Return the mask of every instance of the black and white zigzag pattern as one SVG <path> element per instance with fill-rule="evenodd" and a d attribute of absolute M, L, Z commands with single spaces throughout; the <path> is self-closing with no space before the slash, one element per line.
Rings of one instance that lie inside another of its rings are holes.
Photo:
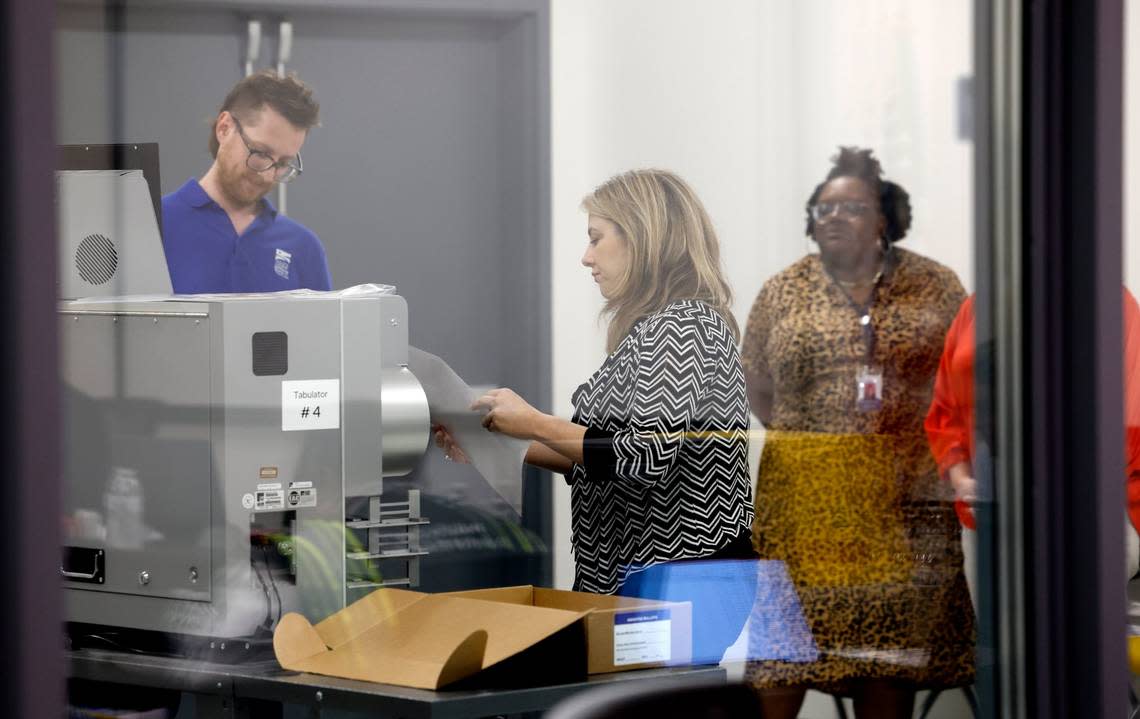
<path fill-rule="evenodd" d="M 593 376 L 574 392 L 575 422 L 614 433 L 613 446 L 616 462 L 611 476 L 591 477 L 584 466 L 575 465 L 566 479 L 572 484 L 572 544 L 576 562 L 576 590 L 614 594 L 629 572 L 659 562 L 708 556 L 750 527 L 753 514 L 747 460 L 748 407 L 743 372 L 732 332 L 719 314 L 703 302 L 678 301 L 639 322 Z"/>

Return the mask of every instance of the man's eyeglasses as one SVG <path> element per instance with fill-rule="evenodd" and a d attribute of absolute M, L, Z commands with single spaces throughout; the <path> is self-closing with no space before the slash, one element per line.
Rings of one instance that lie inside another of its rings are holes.
<path fill-rule="evenodd" d="M 818 221 L 835 213 L 841 217 L 850 218 L 862 217 L 868 215 L 872 209 L 868 204 L 854 201 L 847 201 L 843 202 L 822 202 L 812 205 L 810 212 L 813 220 Z"/>
<path fill-rule="evenodd" d="M 303 165 L 300 154 L 287 161 L 277 161 L 268 153 L 251 147 L 242 127 L 236 116 L 230 115 L 247 150 L 248 154 L 246 161 L 247 167 L 256 172 L 261 173 L 274 170 L 274 181 L 281 183 L 289 183 L 303 172 Z"/>

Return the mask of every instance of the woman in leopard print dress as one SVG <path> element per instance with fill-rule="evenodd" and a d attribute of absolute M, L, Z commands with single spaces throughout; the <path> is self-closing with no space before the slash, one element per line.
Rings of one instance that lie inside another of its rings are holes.
<path fill-rule="evenodd" d="M 754 545 L 762 559 L 781 560 L 787 567 L 811 634 L 811 649 L 806 653 L 767 638 L 753 641 L 746 676 L 760 692 L 767 717 L 796 716 L 808 687 L 854 697 L 857 716 L 910 717 L 917 688 L 967 686 L 974 677 L 974 617 L 963 570 L 959 528 L 945 484 L 940 481 L 922 430 L 945 334 L 965 294 L 953 271 L 925 257 L 894 247 L 910 226 L 909 197 L 900 186 L 882 179 L 880 165 L 869 150 L 841 148 L 832 169 L 808 201 L 807 231 L 820 247 L 766 282 L 751 311 L 742 350 L 751 406 L 767 430 L 755 491 Z"/>

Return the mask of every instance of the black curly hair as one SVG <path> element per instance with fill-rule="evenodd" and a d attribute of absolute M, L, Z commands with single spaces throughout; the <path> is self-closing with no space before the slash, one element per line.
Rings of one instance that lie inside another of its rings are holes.
<path fill-rule="evenodd" d="M 911 225 L 911 209 L 908 194 L 904 188 L 893 182 L 882 179 L 882 167 L 871 149 L 841 146 L 837 155 L 831 158 L 833 165 L 825 180 L 817 185 L 806 203 L 806 234 L 813 237 L 814 221 L 811 214 L 811 209 L 827 183 L 839 177 L 853 177 L 863 180 L 879 198 L 880 209 L 886 221 L 883 240 L 886 248 L 905 237 Z"/>

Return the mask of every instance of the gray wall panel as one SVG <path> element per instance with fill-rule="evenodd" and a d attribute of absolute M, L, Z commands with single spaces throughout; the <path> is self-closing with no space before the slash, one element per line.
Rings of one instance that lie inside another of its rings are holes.
<path fill-rule="evenodd" d="M 207 148 L 210 124 L 227 90 L 240 77 L 244 48 L 244 24 L 236 13 L 209 13 L 193 10 L 134 10 L 118 13 L 96 9 L 62 8 L 60 14 L 57 48 L 59 88 L 57 110 L 59 144 L 154 141 L 160 143 L 161 181 L 163 193 L 170 192 L 191 176 L 203 175 L 211 161 Z"/>
<path fill-rule="evenodd" d="M 335 283 L 340 287 L 373 280 L 396 284 L 409 303 L 411 343 L 446 357 L 461 375 L 479 383 L 503 383 L 503 323 L 498 314 L 504 292 L 503 254 L 511 252 L 503 241 L 500 218 L 503 190 L 499 174 L 500 156 L 510 152 L 498 140 L 499 98 L 495 25 L 475 22 L 468 32 L 464 23 L 355 18 L 351 25 L 340 18 L 319 19 L 296 17 L 295 66 L 320 94 L 324 127 L 314 131 L 306 149 L 306 175 L 289 190 L 292 212 L 325 239 Z"/>

